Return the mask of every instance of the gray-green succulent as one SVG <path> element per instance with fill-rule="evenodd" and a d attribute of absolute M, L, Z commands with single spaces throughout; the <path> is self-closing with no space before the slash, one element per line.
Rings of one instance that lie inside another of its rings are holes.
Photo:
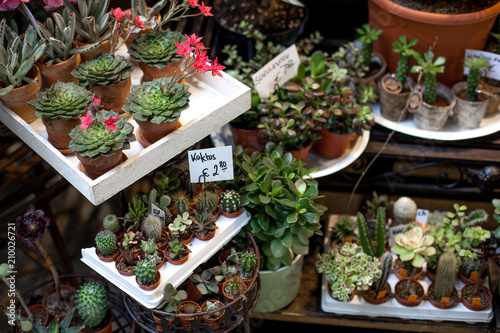
<path fill-rule="evenodd" d="M 111 36 L 111 30 L 112 24 L 110 23 L 109 0 L 78 0 L 77 7 L 67 0 L 64 0 L 64 4 L 71 12 L 75 13 L 76 21 L 75 30 L 78 36 L 77 39 L 83 42 L 90 43 L 100 42 L 108 40 Z"/>
<path fill-rule="evenodd" d="M 89 85 L 94 86 L 102 86 L 117 83 L 128 78 L 132 71 L 131 64 L 127 62 L 123 56 L 101 53 L 100 55 L 79 65 L 72 71 L 72 75 L 79 80 L 80 85 L 85 86 Z"/>
<path fill-rule="evenodd" d="M 128 51 L 132 60 L 146 65 L 161 68 L 165 67 L 167 64 L 181 60 L 181 55 L 176 53 L 177 49 L 175 42 L 183 43 L 186 41 L 186 37 L 182 35 L 182 33 L 175 31 L 167 30 L 162 32 L 156 33 L 153 32 L 144 34 L 140 37 L 132 41 Z"/>

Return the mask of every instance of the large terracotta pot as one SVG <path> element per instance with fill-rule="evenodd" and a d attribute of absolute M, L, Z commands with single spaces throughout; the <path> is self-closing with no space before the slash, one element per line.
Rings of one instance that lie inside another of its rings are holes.
<path fill-rule="evenodd" d="M 44 295 L 42 299 L 42 304 L 47 310 L 52 317 L 58 317 L 60 322 L 65 318 L 71 309 L 70 308 L 66 309 L 68 311 L 64 312 L 62 311 L 58 313 L 51 313 L 51 307 L 47 304 L 51 304 L 51 302 L 54 302 L 57 296 L 55 286 L 47 291 Z M 60 289 L 61 297 L 68 300 L 72 299 L 77 292 L 76 288 L 69 285 L 59 285 Z"/>
<path fill-rule="evenodd" d="M 85 156 L 81 156 L 80 154 L 76 153 L 77 158 L 80 160 L 83 170 L 88 177 L 92 179 L 95 179 L 112 169 L 122 162 L 124 157 L 121 149 L 116 151 L 114 155 L 110 156 L 111 157 L 102 156 L 94 160 L 89 157 Z"/>
<path fill-rule="evenodd" d="M 85 53 L 81 53 L 81 62 L 85 62 L 94 58 L 103 52 L 108 53 L 109 53 L 111 49 L 111 45 L 110 40 L 106 40 L 106 41 L 101 42 L 100 46 L 95 50 L 91 52 Z M 88 45 L 91 43 L 87 43 L 75 40 L 74 42 L 78 47 Z"/>
<path fill-rule="evenodd" d="M 438 37 L 434 52 L 438 56 L 444 56 L 447 60 L 444 74 L 438 74 L 438 81 L 442 82 L 449 86 L 463 79 L 463 59 L 465 55 L 465 49 L 483 50 L 489 33 L 500 10 L 500 2 L 489 8 L 477 12 L 458 15 L 429 13 L 407 8 L 388 0 L 369 0 L 369 24 L 384 31 L 374 43 L 374 51 L 381 53 L 388 62 L 388 72 L 395 72 L 399 55 L 393 51 L 392 43 L 404 34 L 410 41 L 417 38 L 420 42 L 413 48 L 421 54 L 425 53 Z"/>
<path fill-rule="evenodd" d="M 139 127 L 137 130 L 137 139 L 145 148 L 152 144 L 174 131 L 180 127 L 179 118 L 178 118 L 173 122 L 169 123 L 165 123 L 155 124 L 149 121 L 136 121 Z"/>
<path fill-rule="evenodd" d="M 148 81 L 152 81 L 155 79 L 165 77 L 169 77 L 173 76 L 174 73 L 178 66 L 180 62 L 181 61 L 176 61 L 178 62 L 173 62 L 168 64 L 164 67 L 163 68 L 159 68 L 139 63 L 138 64 L 143 73 L 142 81 L 144 82 Z"/>
<path fill-rule="evenodd" d="M 37 64 L 40 70 L 43 81 L 49 88 L 58 81 L 65 82 L 73 82 L 78 84 L 78 80 L 70 73 L 81 63 L 81 58 L 80 54 L 75 54 L 63 62 L 47 66 L 43 64 L 43 57 Z"/>
<path fill-rule="evenodd" d="M 251 154 L 256 151 L 260 152 L 264 152 L 266 143 L 265 141 L 259 138 L 258 134 L 260 129 L 249 130 L 247 129 L 241 129 L 236 127 L 231 124 L 229 124 L 231 132 L 232 132 L 233 140 L 235 146 L 241 145 L 245 149 L 249 149 L 248 153 Z"/>
<path fill-rule="evenodd" d="M 126 79 L 113 84 L 101 86 L 98 85 L 94 86 L 91 85 L 87 86 L 87 89 L 93 92 L 97 96 L 101 96 L 101 104 L 105 110 L 112 111 L 122 114 L 125 112 L 122 109 L 123 105 L 127 102 L 126 97 L 130 94 L 131 80 L 130 76 Z"/>
<path fill-rule="evenodd" d="M 322 128 L 319 132 L 321 134 L 322 138 L 314 143 L 314 149 L 320 156 L 331 159 L 341 156 L 346 149 L 349 145 L 351 141 L 356 137 L 356 133 L 346 134 L 339 134 L 330 132 L 327 130 Z"/>
<path fill-rule="evenodd" d="M 46 128 L 49 143 L 50 143 L 64 155 L 74 154 L 69 148 L 69 144 L 71 140 L 69 133 L 72 129 L 81 124 L 81 122 L 78 118 L 76 119 L 56 119 L 42 118 L 42 121 Z"/>
<path fill-rule="evenodd" d="M 37 80 L 37 83 L 31 84 L 27 84 L 20 87 L 15 88 L 10 92 L 4 96 L 0 96 L 0 100 L 15 113 L 25 121 L 28 123 L 30 123 L 36 120 L 34 108 L 26 103 L 36 98 L 36 93 L 40 91 L 42 84 L 42 80 L 39 68 L 36 65 L 28 72 L 27 77 L 33 78 Z"/>

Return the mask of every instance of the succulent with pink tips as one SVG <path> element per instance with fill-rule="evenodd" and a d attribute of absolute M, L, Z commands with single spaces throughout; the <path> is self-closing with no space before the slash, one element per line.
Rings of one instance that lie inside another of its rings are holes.
<path fill-rule="evenodd" d="M 434 242 L 434 237 L 431 235 L 424 235 L 424 231 L 422 227 L 416 226 L 404 233 L 396 234 L 395 239 L 396 245 L 391 248 L 391 251 L 397 254 L 402 261 L 408 261 L 412 260 L 412 266 L 420 268 L 426 260 L 423 256 L 433 256 L 436 252 L 435 248 L 431 246 Z"/>

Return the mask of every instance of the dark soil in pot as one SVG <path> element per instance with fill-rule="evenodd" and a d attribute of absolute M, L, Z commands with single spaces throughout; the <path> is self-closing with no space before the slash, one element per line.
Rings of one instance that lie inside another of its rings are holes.
<path fill-rule="evenodd" d="M 384 287 L 385 288 L 378 291 L 374 288 L 370 288 L 366 291 L 362 291 L 362 295 L 365 300 L 370 303 L 375 304 L 380 304 L 388 300 L 391 294 L 391 287 L 390 285 L 387 281 Z M 385 290 L 385 295 L 382 297 L 377 299 L 377 296 L 380 294 L 378 293 L 382 291 Z M 366 299 L 369 298 L 369 300 Z"/>
<path fill-rule="evenodd" d="M 417 295 L 417 298 L 420 299 L 424 294 L 424 290 L 422 286 L 418 283 L 413 282 L 412 280 L 409 291 L 406 290 L 406 286 L 407 280 L 405 280 L 404 283 L 400 283 L 396 285 L 395 289 L 395 293 L 397 293 L 400 298 L 404 300 L 407 300 L 409 296 L 413 295 Z"/>
<path fill-rule="evenodd" d="M 469 13 L 479 11 L 492 6 L 498 2 L 498 0 L 393 0 L 391 1 L 405 7 L 421 11 L 443 14 L 458 14 Z"/>
<path fill-rule="evenodd" d="M 480 298 L 480 306 L 484 306 L 490 303 L 491 301 L 491 294 L 489 290 L 484 286 L 480 286 L 479 290 L 477 295 L 474 295 L 475 285 L 476 284 L 470 284 L 466 286 L 468 288 L 464 287 L 461 292 L 462 298 L 470 304 L 472 304 L 472 299 L 475 298 Z"/>
<path fill-rule="evenodd" d="M 394 261 L 393 268 L 394 273 L 396 274 L 399 279 L 401 279 L 400 274 L 399 276 L 400 269 L 406 269 L 407 271 L 407 276 L 402 276 L 408 278 L 411 273 L 411 271 L 413 268 L 410 263 L 408 266 L 402 261 L 399 258 Z M 416 275 L 415 273 L 414 280 L 419 280 L 423 278 L 423 276 L 422 272 L 423 272 L 422 268 L 417 268 Z"/>
<path fill-rule="evenodd" d="M 116 262 L 116 266 L 117 270 L 123 273 L 131 273 L 135 271 L 135 266 L 130 266 L 124 263 L 123 257 L 119 257 L 117 261 Z"/>
<path fill-rule="evenodd" d="M 459 299 L 457 291 L 455 287 L 451 296 L 448 303 L 446 304 L 441 304 L 441 298 L 435 295 L 434 290 L 434 284 L 429 285 L 428 293 L 429 301 L 435 306 L 439 308 L 445 309 L 451 307 L 458 302 Z"/>
<path fill-rule="evenodd" d="M 48 291 L 43 300 L 43 304 L 51 315 L 59 316 L 61 320 L 65 317 L 72 307 L 76 306 L 76 289 L 70 286 L 66 285 L 60 285 L 60 299 L 58 295 L 57 295 L 55 287 Z"/>

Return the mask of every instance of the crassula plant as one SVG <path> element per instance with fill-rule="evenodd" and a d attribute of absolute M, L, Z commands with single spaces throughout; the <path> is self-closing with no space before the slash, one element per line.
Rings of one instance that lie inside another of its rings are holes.
<path fill-rule="evenodd" d="M 164 292 L 164 296 L 163 301 L 155 308 L 171 313 L 175 313 L 179 304 L 183 301 L 187 299 L 188 295 L 185 290 L 178 290 L 169 282 L 165 287 Z"/>
<path fill-rule="evenodd" d="M 356 133 L 358 135 L 362 135 L 364 129 L 369 130 L 374 123 L 375 118 L 369 106 L 356 104 L 352 99 L 351 95 L 348 91 L 340 95 L 328 96 L 326 100 L 327 106 L 323 111 L 323 116 L 326 120 L 322 123 L 323 128 L 333 133 L 344 134 Z"/>
<path fill-rule="evenodd" d="M 437 81 L 437 73 L 444 73 L 444 65 L 447 59 L 441 56 L 434 60 L 434 54 L 432 50 L 428 50 L 424 55 L 423 59 L 420 54 L 416 53 L 414 55 L 415 60 L 416 58 L 418 64 L 412 67 L 411 71 L 414 73 L 423 72 L 424 76 L 424 87 L 423 98 L 425 102 L 431 105 L 435 104 L 437 99 L 436 93 Z"/>

